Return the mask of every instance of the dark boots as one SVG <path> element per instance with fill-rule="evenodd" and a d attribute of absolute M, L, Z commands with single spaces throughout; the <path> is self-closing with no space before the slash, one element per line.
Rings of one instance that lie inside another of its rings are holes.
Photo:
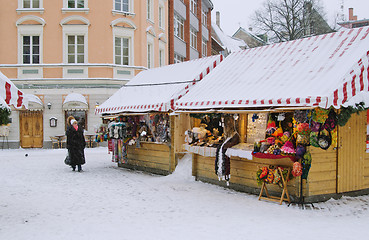
<path fill-rule="evenodd" d="M 78 165 L 78 172 L 82 172 L 83 171 L 81 165 Z"/>

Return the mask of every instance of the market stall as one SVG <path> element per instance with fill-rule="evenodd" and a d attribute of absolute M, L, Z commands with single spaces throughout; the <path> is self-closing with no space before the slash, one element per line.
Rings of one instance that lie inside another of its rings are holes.
<path fill-rule="evenodd" d="M 16 108 L 20 108 L 24 105 L 23 100 L 23 93 L 6 77 L 1 71 L 0 74 L 0 98 L 1 98 L 5 101 L 7 105 L 12 106 Z"/>
<path fill-rule="evenodd" d="M 260 194 L 262 186 L 265 182 L 270 193 L 280 196 L 286 189 L 294 202 L 309 202 L 325 200 L 333 196 L 340 196 L 344 194 L 364 194 L 369 192 L 369 157 L 366 146 L 368 132 L 367 128 L 368 122 L 367 117 L 369 78 L 369 28 L 365 27 L 250 49 L 231 54 L 211 73 L 185 96 L 176 102 L 177 112 L 200 115 L 219 114 L 222 119 L 229 115 L 234 119 L 228 124 L 224 122 L 225 127 L 230 127 L 234 133 L 224 136 L 224 140 L 239 134 L 239 141 L 228 145 L 227 149 L 213 150 L 199 148 L 203 147 L 208 148 L 210 144 L 202 143 L 198 146 L 198 140 L 183 147 L 194 154 L 193 163 L 193 175 L 199 179 L 217 184 L 223 184 L 238 190 Z M 285 189 L 279 167 L 282 167 L 283 174 L 291 173 L 283 178 L 289 180 Z M 217 169 L 223 167 L 224 178 L 220 178 Z M 217 165 L 217 158 L 223 158 L 222 165 Z"/>
<path fill-rule="evenodd" d="M 188 126 L 189 119 L 188 114 L 182 114 L 178 115 L 170 114 L 173 110 L 175 101 L 179 99 L 189 92 L 192 87 L 200 81 L 216 67 L 222 60 L 222 55 L 214 56 L 148 70 L 140 73 L 96 109 L 96 113 L 101 115 L 105 119 L 104 125 L 100 126 L 97 134 L 99 140 L 109 140 L 109 148 L 112 153 L 112 159 L 121 167 L 132 168 L 165 175 L 174 171 L 176 164 L 177 154 L 182 151 L 181 144 L 184 140 L 184 133 Z"/>

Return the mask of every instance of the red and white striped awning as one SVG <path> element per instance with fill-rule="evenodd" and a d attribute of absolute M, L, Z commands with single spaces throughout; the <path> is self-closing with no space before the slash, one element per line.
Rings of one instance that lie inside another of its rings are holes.
<path fill-rule="evenodd" d="M 147 70 L 140 73 L 102 104 L 94 110 L 96 114 L 114 114 L 131 112 L 132 113 L 140 113 L 156 111 L 161 112 L 167 112 L 174 109 L 175 102 L 189 92 L 190 88 L 212 71 L 223 59 L 222 55 L 218 55 L 185 62 Z"/>
<path fill-rule="evenodd" d="M 369 93 L 369 27 L 352 29 L 334 33 L 249 49 L 231 54 L 213 71 L 199 83 L 185 96 L 176 102 L 177 109 L 182 110 L 255 108 L 288 106 L 295 107 L 307 106 L 311 107 L 318 106 L 324 108 L 332 106 L 338 109 L 358 93 Z"/>
<path fill-rule="evenodd" d="M 0 72 L 0 98 L 3 98 L 7 105 L 12 105 L 16 108 L 21 108 L 23 105 L 23 93 L 7 78 L 4 74 Z"/>

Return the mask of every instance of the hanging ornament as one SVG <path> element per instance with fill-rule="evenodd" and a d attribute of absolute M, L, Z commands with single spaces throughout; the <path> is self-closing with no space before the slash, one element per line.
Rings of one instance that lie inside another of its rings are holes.
<path fill-rule="evenodd" d="M 252 122 L 255 122 L 258 118 L 259 120 L 259 117 L 255 112 L 252 117 Z"/>
<path fill-rule="evenodd" d="M 277 121 L 284 121 L 285 119 L 285 113 L 279 113 L 278 118 L 277 116 Z"/>

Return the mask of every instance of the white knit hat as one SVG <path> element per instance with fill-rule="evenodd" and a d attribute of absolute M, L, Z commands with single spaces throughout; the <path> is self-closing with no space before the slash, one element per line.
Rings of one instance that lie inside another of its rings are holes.
<path fill-rule="evenodd" d="M 72 126 L 74 122 L 78 123 L 77 122 L 75 119 L 72 119 L 70 122 Z"/>

